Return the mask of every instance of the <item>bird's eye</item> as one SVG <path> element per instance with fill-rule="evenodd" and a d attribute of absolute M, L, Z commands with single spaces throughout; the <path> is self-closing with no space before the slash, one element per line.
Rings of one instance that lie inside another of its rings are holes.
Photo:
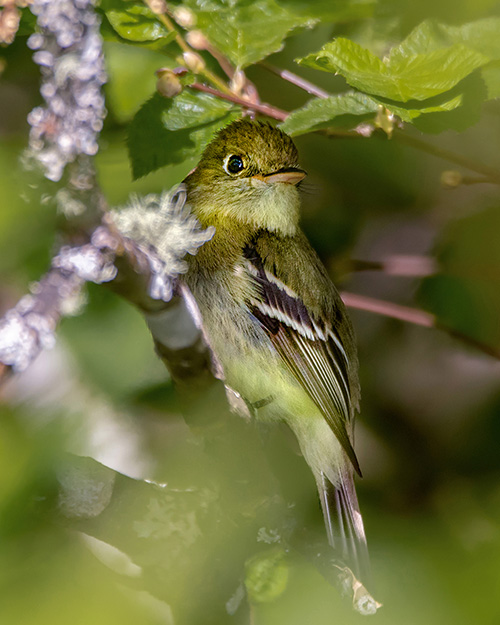
<path fill-rule="evenodd" d="M 226 160 L 224 166 L 225 171 L 230 174 L 236 174 L 244 169 L 244 163 L 242 157 L 235 155 L 230 155 Z"/>

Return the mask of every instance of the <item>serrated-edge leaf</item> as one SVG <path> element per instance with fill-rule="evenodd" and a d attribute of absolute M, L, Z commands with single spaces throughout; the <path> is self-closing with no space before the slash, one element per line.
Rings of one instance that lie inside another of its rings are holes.
<path fill-rule="evenodd" d="M 235 0 L 228 2 L 221 0 L 188 0 L 185 4 L 195 12 L 197 17 L 197 28 L 201 30 L 218 50 L 227 56 L 237 67 L 242 68 L 255 63 L 282 49 L 285 38 L 297 28 L 314 25 L 317 21 L 288 11 L 275 0 L 256 0 L 250 3 L 245 1 Z"/>
<path fill-rule="evenodd" d="M 234 108 L 234 104 L 204 93 L 195 93 L 185 90 L 174 99 L 171 107 L 162 116 L 162 122 L 168 130 L 174 131 L 186 128 L 193 128 L 208 123 L 212 122 L 224 116 L 230 109 Z"/>
<path fill-rule="evenodd" d="M 439 31 L 444 34 L 452 41 L 456 43 L 461 42 L 468 47 L 477 51 L 485 55 L 493 61 L 500 60 L 500 17 L 489 17 L 472 22 L 469 22 L 459 26 L 452 26 L 441 24 L 438 25 Z"/>
<path fill-rule="evenodd" d="M 167 165 L 179 163 L 199 155 L 203 149 L 218 129 L 240 116 L 240 110 L 234 107 L 213 121 L 192 127 L 188 127 L 177 130 L 169 130 L 165 125 L 163 119 L 173 105 L 173 100 L 168 100 L 156 93 L 139 110 L 129 125 L 127 143 L 134 179 L 139 178 Z"/>
<path fill-rule="evenodd" d="M 413 56 L 430 53 L 447 47 L 457 42 L 453 41 L 439 29 L 439 24 L 434 20 L 425 20 L 414 28 L 404 40 L 398 45 L 393 47 L 390 52 L 390 56 L 395 61 Z"/>
<path fill-rule="evenodd" d="M 426 114 L 450 111 L 454 110 L 463 104 L 463 95 L 459 94 L 437 105 L 429 106 L 424 106 L 420 108 L 412 107 L 406 107 L 397 106 L 391 103 L 385 103 L 381 102 L 390 112 L 400 117 L 403 121 L 410 122 L 420 116 Z"/>
<path fill-rule="evenodd" d="M 468 48 L 461 44 L 455 44 L 447 48 L 406 58 L 389 56 L 387 67 L 395 84 L 399 90 L 401 101 L 407 101 L 411 99 L 423 100 L 445 92 L 451 89 L 476 69 L 488 63 L 489 59 L 484 55 Z"/>
<path fill-rule="evenodd" d="M 394 56 L 389 55 L 383 61 L 358 44 L 345 38 L 338 38 L 328 43 L 318 52 L 298 60 L 300 64 L 322 70 L 341 74 L 350 85 L 369 94 L 381 96 L 393 100 L 404 102 L 411 100 L 424 100 L 449 90 L 474 70 L 488 63 L 489 59 L 484 55 L 468 48 L 461 44 L 455 44 L 447 48 L 430 52 L 426 54 L 403 56 L 400 47 L 395 49 Z"/>
<path fill-rule="evenodd" d="M 391 85 L 386 75 L 387 67 L 380 59 L 369 51 L 353 41 L 343 38 L 338 38 L 333 41 L 325 44 L 321 50 L 297 61 L 299 64 L 324 71 L 342 75 L 350 85 L 364 92 L 398 100 L 397 93 L 387 87 Z"/>
<path fill-rule="evenodd" d="M 500 17 L 489 17 L 471 22 L 457 26 L 441 23 L 434 19 L 428 19 L 417 25 L 403 41 L 397 46 L 393 47 L 390 53 L 391 57 L 407 57 L 413 55 L 425 54 L 449 47 L 455 44 L 461 44 L 470 49 L 485 55 L 491 60 L 500 60 Z"/>
<path fill-rule="evenodd" d="M 356 70 L 361 71 L 362 66 L 365 72 L 369 73 L 377 71 L 382 74 L 385 70 L 385 65 L 381 60 L 367 49 L 361 46 L 355 42 L 345 38 L 339 37 L 328 43 L 316 53 L 312 53 L 301 59 L 295 59 L 299 64 L 328 72 L 339 73 L 350 73 Z"/>
<path fill-rule="evenodd" d="M 281 130 L 291 135 L 296 136 L 322 128 L 329 125 L 335 126 L 340 117 L 349 116 L 357 117 L 376 113 L 381 104 L 363 93 L 348 92 L 343 94 L 333 95 L 327 98 L 317 98 L 310 101 L 303 107 L 292 112 L 280 126 Z M 359 118 L 354 124 L 359 123 Z"/>
<path fill-rule="evenodd" d="M 357 92 L 347 92 L 339 95 L 333 95 L 327 98 L 316 98 L 310 101 L 304 106 L 292 112 L 280 126 L 281 130 L 293 136 L 298 136 L 305 133 L 330 127 L 353 127 L 373 116 L 381 106 L 405 122 L 411 123 L 422 115 L 454 110 L 462 104 L 463 95 L 459 94 L 439 104 L 420 107 L 405 107 Z M 351 121 L 350 126 L 346 121 Z"/>
<path fill-rule="evenodd" d="M 135 5 L 128 6 L 124 2 L 123 7 L 111 8 L 105 9 L 106 16 L 113 29 L 124 39 L 136 42 L 145 42 L 161 40 L 165 40 L 170 41 L 176 35 L 167 30 L 159 21 L 154 13 L 147 7 L 143 5 Z"/>

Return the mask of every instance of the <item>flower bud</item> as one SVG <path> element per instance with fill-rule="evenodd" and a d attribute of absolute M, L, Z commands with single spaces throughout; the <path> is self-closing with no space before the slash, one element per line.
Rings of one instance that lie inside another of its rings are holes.
<path fill-rule="evenodd" d="M 14 4 L 5 4 L 5 6 L 0 13 L 0 43 L 9 44 L 13 42 L 19 26 L 21 15 L 21 13 Z M 2 1 L 0 4 L 4 4 Z"/>
<path fill-rule="evenodd" d="M 459 171 L 453 170 L 446 170 L 441 173 L 441 182 L 442 186 L 450 189 L 455 188 L 461 185 L 463 181 L 463 176 Z"/>
<path fill-rule="evenodd" d="M 172 98 L 181 93 L 183 87 L 177 75 L 169 68 L 162 68 L 156 71 L 156 74 L 158 78 L 156 88 L 161 95 L 167 98 Z"/>
<path fill-rule="evenodd" d="M 175 20 L 182 28 L 189 29 L 196 25 L 196 15 L 189 9 L 185 7 L 178 7 L 173 11 L 173 16 Z"/>
<path fill-rule="evenodd" d="M 208 48 L 209 44 L 208 40 L 202 32 L 198 30 L 192 30 L 187 33 L 185 38 L 188 44 L 193 48 L 199 50 L 204 50 Z"/>
<path fill-rule="evenodd" d="M 147 3 L 152 12 L 159 15 L 166 13 L 167 7 L 165 0 L 147 0 Z"/>
<path fill-rule="evenodd" d="M 194 73 L 197 74 L 201 73 L 205 68 L 205 63 L 201 56 L 196 53 L 192 52 L 183 52 L 183 58 L 187 68 Z"/>

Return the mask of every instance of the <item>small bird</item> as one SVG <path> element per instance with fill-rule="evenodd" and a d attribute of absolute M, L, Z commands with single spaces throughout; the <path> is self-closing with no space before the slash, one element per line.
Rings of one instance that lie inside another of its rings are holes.
<path fill-rule="evenodd" d="M 298 187 L 307 173 L 299 167 L 297 150 L 291 138 L 272 125 L 242 119 L 222 128 L 205 150 L 197 167 L 185 180 L 188 203 L 203 227 L 215 226 L 215 236 L 188 259 L 189 268 L 184 278 L 198 305 L 209 344 L 223 368 L 225 384 L 242 397 L 257 420 L 264 422 L 285 422 L 296 435 L 303 455 L 315 476 L 330 544 L 358 577 L 363 579 L 367 572 L 368 558 L 365 534 L 354 485 L 354 472 L 362 475 L 353 447 L 353 421 L 359 402 L 358 362 L 353 329 L 343 303 L 320 260 L 299 227 L 300 195 Z"/>

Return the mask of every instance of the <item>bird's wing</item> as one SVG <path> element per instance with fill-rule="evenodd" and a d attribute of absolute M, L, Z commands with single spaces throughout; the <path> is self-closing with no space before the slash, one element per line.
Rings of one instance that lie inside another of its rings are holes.
<path fill-rule="evenodd" d="M 266 267 L 255 247 L 248 245 L 244 251 L 247 269 L 255 282 L 257 296 L 249 298 L 247 304 L 251 312 L 267 332 L 275 348 L 292 374 L 300 383 L 321 412 L 346 453 L 356 471 L 361 475 L 359 465 L 348 434 L 348 429 L 352 414 L 352 402 L 348 371 L 349 367 L 348 357 L 340 336 L 327 320 L 318 318 L 306 306 L 301 298 Z"/>

